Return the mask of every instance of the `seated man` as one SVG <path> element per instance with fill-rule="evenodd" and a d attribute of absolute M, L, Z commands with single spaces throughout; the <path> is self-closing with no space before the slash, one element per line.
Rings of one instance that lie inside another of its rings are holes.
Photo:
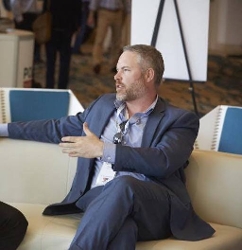
<path fill-rule="evenodd" d="M 28 223 L 26 219 L 22 213 L 20 211 L 13 207 L 9 205 L 2 202 L 0 202 L 0 250 L 16 250 L 18 246 L 19 246 L 25 235 L 27 229 Z"/>
<path fill-rule="evenodd" d="M 144 45 L 125 46 L 117 64 L 117 71 L 114 77 L 116 89 L 116 94 L 105 94 L 92 103 L 83 113 L 58 119 L 2 124 L 0 128 L 0 135 L 12 138 L 55 143 L 59 144 L 63 151 L 71 157 L 79 157 L 77 171 L 70 192 L 62 202 L 50 205 L 44 210 L 43 215 L 55 215 L 84 212 L 82 219 L 75 236 L 70 246 L 69 250 L 134 250 L 137 241 L 156 240 L 167 238 L 171 236 L 184 240 L 198 240 L 210 237 L 214 233 L 214 229 L 195 214 L 185 184 L 185 176 L 184 169 L 188 163 L 199 128 L 199 119 L 196 114 L 170 105 L 158 95 L 158 89 L 162 80 L 164 68 L 162 54 L 152 46 Z"/>

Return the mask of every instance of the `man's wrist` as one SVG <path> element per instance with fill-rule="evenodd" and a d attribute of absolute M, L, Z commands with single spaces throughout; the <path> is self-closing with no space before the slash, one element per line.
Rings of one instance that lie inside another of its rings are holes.
<path fill-rule="evenodd" d="M 103 154 L 101 158 L 101 160 L 112 164 L 115 162 L 116 150 L 116 144 L 115 144 L 108 142 L 104 142 L 103 145 Z"/>

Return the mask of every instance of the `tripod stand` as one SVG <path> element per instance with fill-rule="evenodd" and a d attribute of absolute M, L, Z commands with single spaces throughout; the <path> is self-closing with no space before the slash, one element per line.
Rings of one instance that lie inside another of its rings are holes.
<path fill-rule="evenodd" d="M 196 103 L 194 86 L 191 72 L 190 68 L 190 64 L 188 58 L 186 46 L 183 33 L 182 25 L 181 23 L 179 9 L 177 4 L 177 0 L 173 0 L 174 2 L 176 14 L 178 22 L 179 29 L 182 43 L 183 50 L 185 58 L 187 70 L 188 72 L 189 80 L 188 80 L 190 85 L 188 89 L 190 91 L 192 98 L 194 110 L 194 111 L 198 116 L 198 112 Z M 151 43 L 151 45 L 155 47 L 156 45 L 159 29 L 161 19 L 164 6 L 165 0 L 160 0 L 159 8 L 158 11 L 155 24 L 152 38 Z"/>

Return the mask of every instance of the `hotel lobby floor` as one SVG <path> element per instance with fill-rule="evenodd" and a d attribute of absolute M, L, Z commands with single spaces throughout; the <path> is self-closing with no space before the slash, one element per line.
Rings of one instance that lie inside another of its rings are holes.
<path fill-rule="evenodd" d="M 226 57 L 211 55 L 208 56 L 208 78 L 205 83 L 193 83 L 195 102 L 199 115 L 202 116 L 210 111 L 218 105 L 225 105 L 242 106 L 242 57 Z M 85 108 L 96 98 L 100 95 L 106 93 L 113 92 L 115 91 L 113 75 L 115 74 L 110 72 L 108 65 L 108 56 L 105 57 L 102 69 L 100 75 L 95 75 L 92 70 L 91 56 L 90 52 L 83 55 L 73 55 L 71 61 L 69 87 L 74 93 Z M 182 108 L 194 111 L 194 103 L 191 91 L 189 91 L 189 83 L 182 81 L 165 80 L 160 87 L 159 92 L 162 97 L 171 103 Z M 35 67 L 35 81 L 40 83 L 43 87 L 45 84 L 45 64 L 42 64 Z M 58 64 L 57 66 L 57 74 L 58 72 Z"/>

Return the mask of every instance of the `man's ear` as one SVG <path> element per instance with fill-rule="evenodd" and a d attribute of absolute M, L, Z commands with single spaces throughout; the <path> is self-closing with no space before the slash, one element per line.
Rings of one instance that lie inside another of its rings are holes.
<path fill-rule="evenodd" d="M 154 70 L 152 68 L 148 68 L 145 73 L 145 77 L 147 82 L 149 82 L 153 80 L 154 78 Z"/>

